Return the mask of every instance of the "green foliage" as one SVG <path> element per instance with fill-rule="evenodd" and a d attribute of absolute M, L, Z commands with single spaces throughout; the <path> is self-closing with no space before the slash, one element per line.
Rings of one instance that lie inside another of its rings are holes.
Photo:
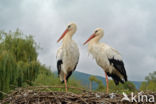
<path fill-rule="evenodd" d="M 10 88 L 9 85 L 12 84 L 16 84 L 16 80 L 17 76 L 16 77 L 17 71 L 18 70 L 14 70 L 16 67 L 15 63 L 16 63 L 13 56 L 7 51 L 0 51 L 0 91 L 8 92 Z M 3 94 L 0 94 L 0 98 L 2 95 Z"/>
<path fill-rule="evenodd" d="M 149 75 L 145 77 L 146 82 L 145 80 L 145 82 L 142 82 L 140 89 L 140 90 L 144 90 L 144 91 L 148 90 L 149 91 L 156 91 L 156 71 L 152 72 L 154 73 L 149 73 Z"/>
<path fill-rule="evenodd" d="M 40 67 L 39 74 L 34 82 L 35 87 L 36 86 L 40 85 L 44 85 L 47 86 L 45 85 L 50 86 L 59 84 L 59 80 L 55 78 L 57 77 L 51 72 L 49 68 L 45 68 L 47 67 L 43 65 Z"/>
<path fill-rule="evenodd" d="M 141 83 L 140 90 L 146 90 L 147 86 L 147 81 L 146 83 L 145 81 Z"/>
<path fill-rule="evenodd" d="M 133 83 L 128 81 L 129 82 L 126 82 L 123 84 L 120 83 L 119 85 L 115 85 L 115 84 L 113 80 L 109 80 L 109 86 L 110 92 L 115 92 L 119 93 L 117 92 L 122 93 L 123 91 L 126 92 L 131 92 L 131 91 L 135 92 L 136 90 L 135 85 Z M 94 81 L 95 82 L 98 84 L 98 89 L 97 87 L 96 91 L 104 91 L 105 93 L 106 89 L 101 80 L 97 79 L 95 76 L 90 76 L 89 80 L 92 82 Z"/>
<path fill-rule="evenodd" d="M 89 79 L 90 81 L 94 81 L 98 79 L 94 76 L 90 76 Z"/>
<path fill-rule="evenodd" d="M 15 87 L 19 87 L 23 86 L 24 82 L 30 85 L 32 84 L 30 82 L 35 80 L 38 74 L 39 70 L 40 64 L 37 60 L 37 53 L 36 49 L 38 48 L 32 37 L 33 36 L 27 36 L 25 35 L 17 29 L 16 32 L 11 32 L 11 31 L 7 33 L 2 31 L 0 31 L 0 91 L 7 92 Z M 0 92 L 0 98 L 2 98 L 2 94 Z"/>
<path fill-rule="evenodd" d="M 30 62 L 28 63 L 20 61 L 20 62 L 17 63 L 17 67 L 18 73 L 19 75 L 17 79 L 18 83 L 18 86 L 21 87 L 23 82 L 24 84 L 25 82 L 30 85 L 32 85 L 31 81 L 34 81 L 37 77 L 39 72 L 40 64 L 39 62 L 35 61 Z"/>
<path fill-rule="evenodd" d="M 149 83 L 149 81 L 156 82 L 156 71 L 152 72 L 154 73 L 149 73 L 149 75 L 145 77 L 145 81 L 146 79 Z"/>
<path fill-rule="evenodd" d="M 40 67 L 39 74 L 33 83 L 34 86 L 64 86 L 64 84 L 62 84 L 57 76 L 50 71 L 50 69 L 43 65 Z M 74 79 L 72 76 L 68 81 L 68 86 L 74 86 L 79 88 L 83 88 L 79 81 Z M 53 88 L 49 90 L 60 91 L 65 91 L 65 88 Z M 77 92 L 77 93 L 81 91 L 77 91 L 73 89 L 69 89 L 69 91 L 73 92 Z"/>
<path fill-rule="evenodd" d="M 154 81 L 150 81 L 146 84 L 148 85 L 146 89 L 146 90 L 155 91 L 156 91 L 156 82 Z"/>
<path fill-rule="evenodd" d="M 115 85 L 115 83 L 111 80 L 109 80 L 109 87 L 112 93 L 113 92 L 120 92 L 118 93 L 122 92 L 120 93 L 125 92 L 135 92 L 136 90 L 135 85 L 131 82 L 128 81 L 123 84 L 119 83 L 119 85 Z"/>
<path fill-rule="evenodd" d="M 154 81 L 151 81 L 147 82 L 142 82 L 140 89 L 140 90 L 147 91 L 156 91 L 156 83 Z"/>
<path fill-rule="evenodd" d="M 37 59 L 37 52 L 36 50 L 38 47 L 33 39 L 33 37 L 31 35 L 27 36 L 25 35 L 17 29 L 16 32 L 11 32 L 11 31 L 8 33 L 2 31 L 0 32 L 1 34 L 0 33 L 1 38 L 0 43 L 1 41 L 0 45 L 0 49 L 2 50 L 6 50 L 10 52 L 15 58 L 17 62 L 20 61 L 26 62 L 30 62 L 34 60 L 36 61 Z"/>
<path fill-rule="evenodd" d="M 105 87 L 104 86 L 102 81 L 98 79 L 94 76 L 90 76 L 89 79 L 91 82 L 91 86 L 93 81 L 97 83 L 98 85 L 98 89 L 97 87 L 96 91 L 103 91 Z M 91 89 L 92 89 L 92 88 L 91 87 Z"/>

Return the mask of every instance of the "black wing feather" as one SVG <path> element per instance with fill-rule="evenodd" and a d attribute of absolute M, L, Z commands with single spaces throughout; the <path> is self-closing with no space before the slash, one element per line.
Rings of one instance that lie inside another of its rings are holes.
<path fill-rule="evenodd" d="M 68 72 L 66 79 L 68 81 L 69 78 L 72 74 L 72 72 L 75 71 L 76 68 L 78 63 L 77 62 L 73 70 L 74 71 L 72 71 Z"/>
<path fill-rule="evenodd" d="M 123 80 L 120 79 L 117 75 L 108 73 L 107 74 L 110 78 L 111 76 L 116 85 L 120 84 L 119 83 L 119 82 L 124 83 Z"/>
<path fill-rule="evenodd" d="M 124 80 L 127 81 L 127 76 L 126 72 L 123 61 L 121 60 L 114 59 L 114 57 L 112 58 L 108 58 L 108 59 L 111 65 L 112 64 L 115 68 L 116 69 L 124 76 Z M 116 75 L 112 74 L 114 75 L 110 74 L 110 77 L 111 75 L 114 81 L 116 80 L 121 82 L 122 83 L 123 83 L 122 79 L 121 79 Z M 116 84 L 117 84 L 117 83 L 116 82 Z"/>
<path fill-rule="evenodd" d="M 61 71 L 61 64 L 63 64 L 63 61 L 62 60 L 58 60 L 57 63 L 58 77 Z"/>

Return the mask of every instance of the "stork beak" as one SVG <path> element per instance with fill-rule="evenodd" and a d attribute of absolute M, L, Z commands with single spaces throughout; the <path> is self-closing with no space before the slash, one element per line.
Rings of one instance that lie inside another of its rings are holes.
<path fill-rule="evenodd" d="M 87 43 L 97 35 L 93 34 L 89 37 L 89 39 L 85 41 L 83 45 L 85 45 Z"/>
<path fill-rule="evenodd" d="M 57 41 L 58 42 L 64 37 L 69 30 L 67 28 L 62 35 Z"/>

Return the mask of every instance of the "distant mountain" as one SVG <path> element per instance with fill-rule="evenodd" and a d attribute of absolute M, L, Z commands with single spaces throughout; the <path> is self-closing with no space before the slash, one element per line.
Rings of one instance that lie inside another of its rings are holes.
<path fill-rule="evenodd" d="M 90 84 L 89 77 L 92 75 L 90 74 L 89 74 L 81 72 L 76 71 L 72 74 L 72 78 L 73 77 L 78 80 L 80 80 L 81 84 L 89 88 L 89 82 Z M 139 89 L 142 82 L 140 81 L 130 81 L 135 85 L 136 89 Z M 105 78 L 100 76 L 96 76 L 94 75 L 97 79 L 102 80 L 102 81 L 104 84 L 105 85 L 106 85 Z M 98 87 L 98 84 L 94 82 L 93 83 L 92 88 L 95 89 Z M 57 72 L 53 72 L 56 74 L 57 74 Z"/>

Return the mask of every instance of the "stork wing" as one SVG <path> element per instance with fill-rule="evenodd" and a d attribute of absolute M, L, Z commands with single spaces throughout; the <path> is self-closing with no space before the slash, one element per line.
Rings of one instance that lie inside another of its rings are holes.
<path fill-rule="evenodd" d="M 73 71 L 75 71 L 75 70 L 77 66 L 78 62 L 77 62 L 72 72 L 71 70 L 67 75 L 66 79 L 68 82 L 69 77 L 71 76 Z"/>
<path fill-rule="evenodd" d="M 63 64 L 62 57 L 63 52 L 62 54 L 62 48 L 60 47 L 57 51 L 57 55 L 56 56 L 57 60 L 57 64 L 58 76 L 60 74 L 61 70 L 61 64 Z"/>
<path fill-rule="evenodd" d="M 106 49 L 106 54 L 111 65 L 112 64 L 115 68 L 116 69 L 124 76 L 124 80 L 127 81 L 127 77 L 125 69 L 124 64 L 122 60 L 122 57 L 121 57 L 119 52 L 116 50 L 110 47 Z"/>
<path fill-rule="evenodd" d="M 72 47 L 74 47 L 74 49 L 76 49 L 73 53 L 73 55 L 74 53 L 73 58 L 76 62 L 74 68 L 73 67 L 72 71 L 70 71 L 67 75 L 66 79 L 68 82 L 68 78 L 72 75 L 72 72 L 74 72 L 77 66 L 79 59 L 79 54 L 80 56 L 79 50 L 75 42 L 74 43 Z"/>

